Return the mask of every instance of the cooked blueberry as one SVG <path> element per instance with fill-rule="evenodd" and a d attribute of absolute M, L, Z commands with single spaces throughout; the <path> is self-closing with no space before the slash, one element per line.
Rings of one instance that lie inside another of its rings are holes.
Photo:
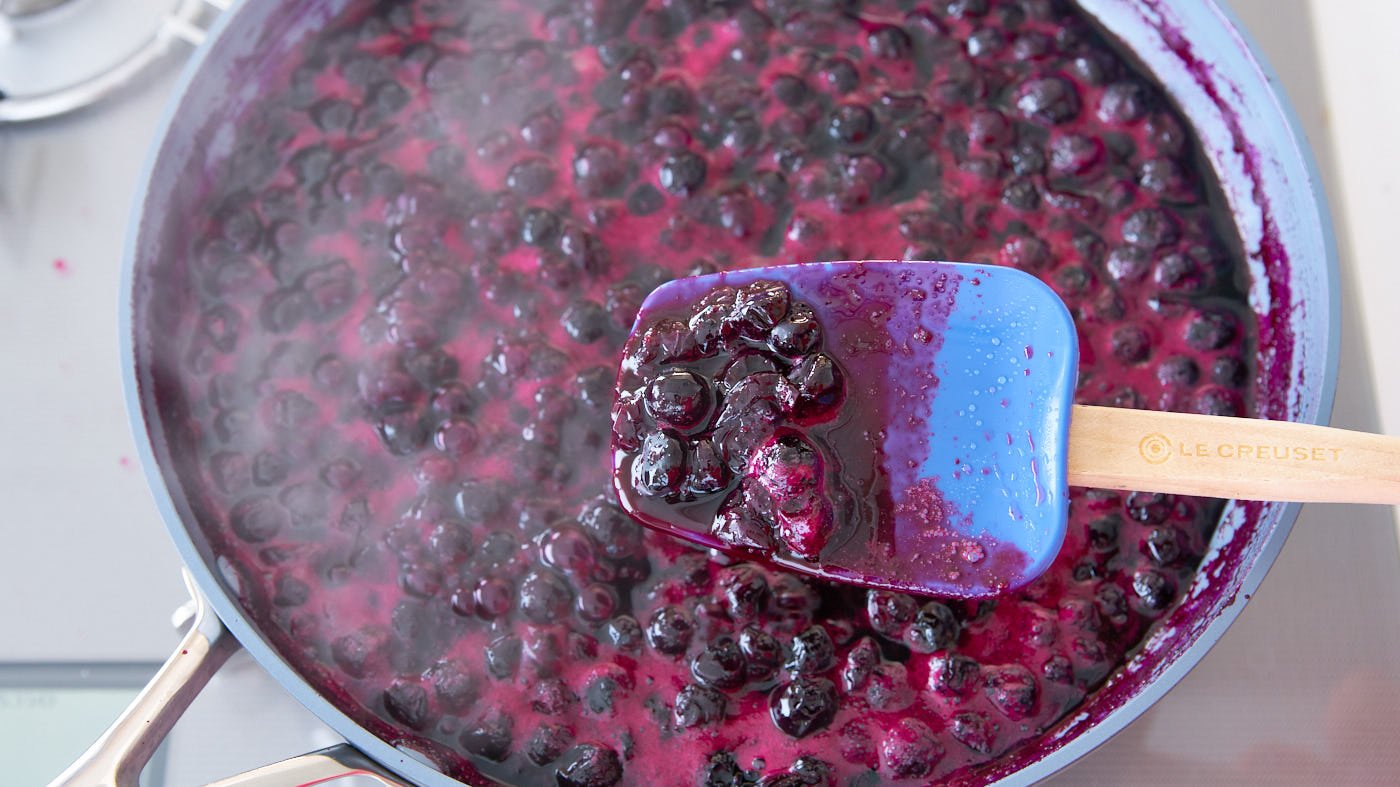
<path fill-rule="evenodd" d="M 644 640 L 643 630 L 638 622 L 630 616 L 624 615 L 613 618 L 608 624 L 607 629 L 608 637 L 616 648 L 623 651 L 635 651 L 639 649 Z"/>
<path fill-rule="evenodd" d="M 810 89 L 804 80 L 799 76 L 791 74 L 781 74 L 774 78 L 771 87 L 775 97 L 782 103 L 789 107 L 794 107 L 806 101 L 810 93 Z"/>
<path fill-rule="evenodd" d="M 1022 83 L 1017 90 L 1015 104 L 1025 118 L 1047 125 L 1055 125 L 1069 121 L 1079 114 L 1080 106 L 1079 96 L 1073 84 L 1062 78 L 1050 76 L 1030 79 Z"/>
<path fill-rule="evenodd" d="M 898 592 L 882 590 L 868 590 L 866 609 L 868 619 L 873 629 L 884 636 L 897 641 L 901 639 L 905 628 L 914 618 L 920 608 L 912 597 Z"/>
<path fill-rule="evenodd" d="M 519 607 L 522 614 L 529 620 L 539 623 L 548 623 L 557 621 L 566 614 L 572 601 L 572 593 L 567 582 L 557 574 L 546 569 L 535 569 L 527 573 L 521 581 L 519 589 Z"/>
<path fill-rule="evenodd" d="M 932 730 L 921 721 L 911 718 L 904 718 L 895 723 L 886 733 L 879 750 L 881 768 L 891 776 L 898 779 L 911 779 L 929 776 L 944 756 L 944 751 Z"/>
<path fill-rule="evenodd" d="M 685 477 L 685 450 L 680 441 L 664 432 L 652 432 L 644 438 L 638 451 L 632 462 L 631 479 L 632 488 L 639 494 L 651 497 L 670 497 L 679 493 Z"/>
<path fill-rule="evenodd" d="M 818 418 L 833 412 L 843 399 L 844 376 L 836 362 L 823 352 L 806 357 L 787 375 L 796 387 L 799 396 L 795 408 L 796 414 L 803 418 Z"/>
<path fill-rule="evenodd" d="M 849 652 L 840 672 L 842 688 L 849 693 L 864 689 L 872 673 L 882 660 L 879 648 L 871 637 L 864 637 Z"/>
<path fill-rule="evenodd" d="M 539 156 L 533 156 L 521 160 L 511 167 L 506 176 L 506 185 L 522 197 L 532 197 L 542 194 L 553 185 L 555 178 L 555 170 L 549 159 Z"/>
<path fill-rule="evenodd" d="M 414 730 L 422 730 L 428 720 L 429 706 L 427 693 L 421 685 L 413 681 L 398 679 L 385 690 L 382 698 L 386 712 L 393 718 Z"/>
<path fill-rule="evenodd" d="M 522 644 L 519 638 L 513 635 L 507 634 L 497 638 L 487 645 L 485 649 L 485 661 L 488 672 L 494 677 L 500 680 L 505 680 L 511 678 L 518 668 L 521 656 Z"/>
<path fill-rule="evenodd" d="M 682 151 L 669 156 L 662 164 L 658 173 L 659 184 L 667 191 L 678 196 L 684 196 L 694 193 L 705 181 L 707 170 L 706 160 L 700 155 L 687 151 Z"/>
<path fill-rule="evenodd" d="M 1154 525 L 1163 523 L 1170 514 L 1173 500 L 1166 495 L 1158 493 L 1136 492 L 1128 496 L 1124 503 L 1124 509 L 1128 516 L 1135 521 Z"/>
<path fill-rule="evenodd" d="M 733 690 L 741 687 L 748 681 L 746 660 L 736 640 L 728 636 L 720 636 L 709 644 L 692 659 L 691 666 L 691 674 L 698 683 L 721 690 Z"/>
<path fill-rule="evenodd" d="M 990 57 L 995 55 L 1005 48 L 1006 43 L 1005 38 L 1000 31 L 994 28 L 981 28 L 972 32 L 969 36 L 966 43 L 966 50 L 969 56 L 976 58 L 981 57 Z"/>
<path fill-rule="evenodd" d="M 622 780 L 624 769 L 622 761 L 614 749 L 599 744 L 585 743 L 577 746 L 565 753 L 561 765 L 556 772 L 556 782 L 561 787 L 612 787 Z"/>
<path fill-rule="evenodd" d="M 1166 608 L 1172 601 L 1175 594 L 1174 582 L 1161 572 L 1151 569 L 1144 569 L 1134 573 L 1132 580 L 1133 590 L 1144 606 L 1150 611 L 1159 611 Z"/>
<path fill-rule="evenodd" d="M 811 561 L 818 560 L 834 529 L 834 514 L 830 501 L 819 494 L 780 501 L 779 506 L 786 509 L 801 508 L 801 511 L 788 512 L 780 509 L 777 519 L 777 536 L 780 543 L 795 556 Z"/>
<path fill-rule="evenodd" d="M 254 496 L 242 501 L 232 509 L 229 515 L 229 526 L 238 537 L 249 543 L 259 543 L 271 539 L 289 524 L 289 515 L 283 507 L 268 497 Z"/>
<path fill-rule="evenodd" d="M 780 508 L 786 510 L 785 503 L 792 502 L 805 507 L 805 500 L 822 488 L 823 461 L 819 451 L 796 433 L 785 433 L 761 446 L 750 461 L 750 473 L 769 493 Z"/>
<path fill-rule="evenodd" d="M 989 670 L 985 676 L 985 694 L 995 707 L 1009 719 L 1016 720 L 1025 718 L 1033 712 L 1039 695 L 1039 689 L 1035 678 L 1028 669 L 1020 665 L 1008 665 Z"/>
<path fill-rule="evenodd" d="M 1052 173 L 1060 176 L 1078 175 L 1084 173 L 1100 161 L 1104 153 L 1104 144 L 1098 139 L 1078 134 L 1069 134 L 1053 138 L 1049 146 L 1049 162 Z"/>
<path fill-rule="evenodd" d="M 955 715 L 952 720 L 951 729 L 953 737 L 973 751 L 983 755 L 991 755 L 995 737 L 995 731 L 990 721 L 985 714 L 975 711 L 965 711 Z"/>
<path fill-rule="evenodd" d="M 685 485 L 685 491 L 693 495 L 700 496 L 713 494 L 726 488 L 730 477 L 728 469 L 717 449 L 709 439 L 701 439 L 692 443 L 687 461 L 688 473 Z"/>
<path fill-rule="evenodd" d="M 638 216 L 649 216 L 664 207 L 664 197 L 656 188 L 649 184 L 644 183 L 639 185 L 630 192 L 627 198 L 627 207 L 629 212 Z"/>
<path fill-rule="evenodd" d="M 552 147 L 560 138 L 562 130 L 562 119 L 556 108 L 552 108 L 535 113 L 527 118 L 520 128 L 520 137 L 529 146 L 538 150 L 545 150 Z"/>
<path fill-rule="evenodd" d="M 574 740 L 574 732 L 565 724 L 546 723 L 540 725 L 526 743 L 525 752 L 528 760 L 538 766 L 547 765 L 560 757 Z"/>
<path fill-rule="evenodd" d="M 801 738 L 825 728 L 832 722 L 837 710 L 837 698 L 835 686 L 832 682 L 823 678 L 798 677 L 791 682 L 775 688 L 769 698 L 770 715 L 778 729 L 795 738 Z"/>
<path fill-rule="evenodd" d="M 1108 86 L 1103 93 L 1098 105 L 1098 116 L 1105 122 L 1121 124 L 1129 124 L 1142 119 L 1151 109 L 1147 88 L 1136 82 L 1118 82 Z"/>
<path fill-rule="evenodd" d="M 1049 681 L 1063 684 L 1067 684 L 1073 681 L 1073 668 L 1069 659 L 1062 655 L 1057 654 L 1052 656 L 1044 662 L 1041 668 L 1041 674 Z"/>
<path fill-rule="evenodd" d="M 1243 407 L 1237 392 L 1217 387 L 1205 387 L 1196 393 L 1191 402 L 1191 411 L 1203 415 L 1237 417 L 1243 415 Z"/>
<path fill-rule="evenodd" d="M 742 769 L 732 753 L 727 751 L 720 751 L 711 755 L 701 769 L 697 783 L 702 787 L 747 787 L 752 784 L 753 780 L 747 772 Z"/>
<path fill-rule="evenodd" d="M 1135 325 L 1124 325 L 1114 329 L 1110 339 L 1110 347 L 1114 357 L 1125 364 L 1135 364 L 1144 361 L 1151 355 L 1151 340 L 1146 331 Z"/>
<path fill-rule="evenodd" d="M 950 608 L 940 602 L 930 601 L 921 607 L 910 624 L 905 634 L 904 640 L 913 651 L 921 653 L 929 653 L 950 648 L 957 642 L 961 629 L 961 625 Z"/>
<path fill-rule="evenodd" d="M 1121 522 L 1120 518 L 1114 515 L 1092 519 L 1087 524 L 1088 542 L 1092 549 L 1099 552 L 1112 552 L 1117 550 L 1118 544 L 1119 527 Z"/>
<path fill-rule="evenodd" d="M 671 656 L 676 656 L 684 653 L 688 647 L 695 630 L 696 622 L 693 615 L 679 606 L 669 605 L 660 608 L 653 614 L 646 628 L 646 637 L 649 644 L 660 653 Z"/>
<path fill-rule="evenodd" d="M 505 760 L 510 754 L 513 741 L 513 725 L 511 716 L 493 711 L 488 718 L 464 731 L 460 737 L 461 744 L 467 751 L 490 761 L 499 762 Z"/>
<path fill-rule="evenodd" d="M 1238 358 L 1229 356 L 1221 356 L 1214 361 L 1211 368 L 1211 380 L 1218 385 L 1234 388 L 1242 387 L 1246 380 L 1247 372 L 1245 363 Z"/>
<path fill-rule="evenodd" d="M 770 596 L 770 592 L 767 580 L 762 570 L 751 564 L 741 563 L 722 570 L 717 578 L 717 586 L 723 607 L 731 619 L 740 623 L 757 618 L 763 611 Z"/>
<path fill-rule="evenodd" d="M 614 559 L 621 559 L 633 556 L 639 551 L 642 545 L 642 528 L 633 521 L 612 501 L 601 498 L 596 498 L 584 505 L 578 517 L 579 523 L 600 546 L 607 557 Z"/>
<path fill-rule="evenodd" d="M 778 354 L 791 358 L 799 358 L 818 348 L 821 344 L 822 338 L 821 327 L 811 309 L 803 304 L 796 304 L 785 320 L 776 324 L 770 332 L 769 345 Z"/>
<path fill-rule="evenodd" d="M 1132 246 L 1150 250 L 1160 248 L 1176 241 L 1180 234 L 1175 220 L 1164 210 L 1153 208 L 1143 208 L 1129 215 L 1123 222 L 1120 230 L 1123 241 Z"/>
<path fill-rule="evenodd" d="M 555 241 L 563 224 L 557 214 L 544 208 L 530 207 L 525 210 L 521 226 L 521 241 L 533 246 L 547 246 Z"/>
<path fill-rule="evenodd" d="M 608 314 L 601 305 L 594 301 L 585 299 L 576 301 L 566 308 L 560 319 L 560 323 L 570 338 L 583 344 L 592 343 L 605 335 L 609 320 Z"/>
<path fill-rule="evenodd" d="M 626 173 L 626 165 L 621 155 L 613 146 L 603 143 L 592 143 L 579 149 L 572 164 L 575 185 L 582 196 L 590 198 L 613 195 L 623 184 Z"/>
<path fill-rule="evenodd" d="M 1236 333 L 1235 320 L 1229 315 L 1221 312 L 1211 311 L 1199 314 L 1187 327 L 1185 337 L 1187 344 L 1194 349 L 1205 351 L 1221 349 L 1227 345 L 1235 338 Z"/>
<path fill-rule="evenodd" d="M 908 34 L 902 29 L 893 25 L 880 25 L 866 35 L 866 45 L 873 57 L 889 60 L 897 60 L 908 55 L 912 46 L 912 42 Z"/>
<path fill-rule="evenodd" d="M 841 104 L 832 111 L 828 120 L 827 130 L 830 137 L 840 144 L 850 146 L 860 145 L 868 140 L 876 133 L 877 121 L 873 112 L 867 106 L 860 104 Z"/>
<path fill-rule="evenodd" d="M 747 626 L 739 633 L 739 647 L 746 660 L 746 670 L 749 678 L 755 681 L 764 681 L 773 677 L 783 662 L 784 655 L 782 645 L 773 635 L 754 626 Z"/>
<path fill-rule="evenodd" d="M 709 381 L 694 372 L 676 369 L 665 372 L 651 380 L 645 390 L 643 401 L 649 415 L 663 425 L 682 431 L 688 431 L 704 423 L 712 410 L 714 397 Z"/>
<path fill-rule="evenodd" d="M 680 728 L 688 728 L 716 724 L 723 721 L 727 704 L 724 694 L 714 689 L 695 685 L 688 685 L 677 694 L 673 708 L 673 719 Z"/>
<path fill-rule="evenodd" d="M 791 644 L 792 654 L 787 666 L 797 675 L 814 675 L 822 673 L 831 668 L 835 663 L 835 646 L 825 628 L 818 626 L 811 626 L 795 636 Z"/>
<path fill-rule="evenodd" d="M 974 689 L 980 675 L 981 668 L 977 661 L 963 654 L 954 653 L 935 657 L 930 662 L 929 687 L 937 693 L 947 696 L 961 696 Z"/>
<path fill-rule="evenodd" d="M 1165 387 L 1189 387 L 1195 385 L 1199 378 L 1199 368 L 1194 360 L 1185 356 L 1173 356 L 1163 361 L 1157 368 L 1157 379 Z"/>
<path fill-rule="evenodd" d="M 1032 181 L 1025 179 L 1019 179 L 1011 182 L 1003 189 L 1001 199 L 1007 206 L 1020 211 L 1033 211 L 1040 207 L 1041 201 L 1041 192 Z"/>
<path fill-rule="evenodd" d="M 658 321 L 646 330 L 638 344 L 634 357 L 639 364 L 666 363 L 688 360 L 696 355 L 698 349 L 695 336 L 690 331 L 687 325 L 677 320 L 668 320 Z"/>
<path fill-rule="evenodd" d="M 448 712 L 458 713 L 466 710 L 476 698 L 478 690 L 477 681 L 464 663 L 453 661 L 439 661 L 424 674 L 432 686 L 439 706 Z"/>

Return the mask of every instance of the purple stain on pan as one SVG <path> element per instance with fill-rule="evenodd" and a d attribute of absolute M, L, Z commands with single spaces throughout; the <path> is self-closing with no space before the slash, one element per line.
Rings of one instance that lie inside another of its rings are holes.
<path fill-rule="evenodd" d="M 951 263 L 868 261 L 783 266 L 681 279 L 661 286 L 645 301 L 624 354 L 614 418 L 614 485 L 625 508 L 645 524 L 721 549 L 759 554 L 782 566 L 858 584 L 946 596 L 986 596 L 1023 586 L 1049 567 L 1063 539 L 1068 500 L 1065 492 L 1066 434 L 1078 360 L 1073 322 L 1060 299 L 1040 281 L 1017 270 Z M 839 402 L 817 413 L 805 403 L 813 362 L 834 364 L 843 389 Z M 774 481 L 774 457 L 812 467 L 816 478 Z M 659 400 L 679 379 L 691 397 L 678 426 L 672 400 Z M 703 488 L 690 481 L 712 454 L 728 465 Z M 794 354 L 787 340 L 796 319 L 816 335 Z"/>

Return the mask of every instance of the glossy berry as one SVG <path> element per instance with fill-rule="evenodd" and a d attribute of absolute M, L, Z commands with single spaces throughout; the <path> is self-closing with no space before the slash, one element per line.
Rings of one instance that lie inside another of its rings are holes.
<path fill-rule="evenodd" d="M 739 637 L 739 646 L 746 660 L 746 672 L 753 681 L 765 681 L 773 676 L 783 661 L 783 647 L 772 634 L 750 625 L 741 631 Z"/>
<path fill-rule="evenodd" d="M 712 725 L 720 722 L 724 719 L 727 702 L 724 694 L 714 689 L 696 685 L 689 685 L 682 689 L 676 696 L 673 707 L 673 717 L 677 726 L 684 728 Z"/>
<path fill-rule="evenodd" d="M 687 431 L 703 424 L 710 413 L 714 399 L 709 381 L 696 373 L 678 369 L 665 372 L 650 381 L 645 390 L 643 402 L 649 415 L 661 425 L 682 431 Z"/>
<path fill-rule="evenodd" d="M 556 783 L 562 787 L 611 787 L 621 782 L 624 772 L 623 762 L 614 749 L 600 744 L 586 743 L 571 748 L 560 760 L 561 764 L 556 773 Z"/>
<path fill-rule="evenodd" d="M 985 676 L 985 694 L 995 707 L 1010 720 L 1019 720 L 1032 714 L 1039 695 L 1039 688 L 1035 678 L 1028 669 L 1020 665 L 1009 665 L 989 670 Z"/>
<path fill-rule="evenodd" d="M 707 165 L 703 156 L 687 151 L 683 151 L 666 158 L 658 172 L 658 181 L 662 188 L 674 195 L 685 196 L 693 193 L 699 189 L 705 181 L 707 172 Z"/>
<path fill-rule="evenodd" d="M 914 652 L 929 653 L 950 648 L 957 642 L 961 629 L 961 625 L 950 608 L 940 602 L 932 601 L 921 606 L 908 627 L 903 640 Z"/>
<path fill-rule="evenodd" d="M 650 619 L 645 632 L 647 641 L 659 653 L 671 656 L 677 656 L 683 654 L 689 646 L 696 624 L 694 616 L 680 607 L 667 605 L 657 610 Z"/>
<path fill-rule="evenodd" d="M 774 689 L 769 698 L 770 714 L 774 723 L 781 731 L 794 738 L 801 738 L 825 728 L 830 724 L 837 711 L 837 701 L 835 685 L 830 681 L 823 678 L 810 678 L 800 677 Z"/>
<path fill-rule="evenodd" d="M 747 681 L 747 669 L 744 655 L 736 640 L 728 636 L 721 636 L 708 645 L 693 658 L 691 665 L 691 675 L 701 685 L 723 690 L 732 690 L 742 687 Z"/>
<path fill-rule="evenodd" d="M 788 358 L 799 358 L 808 354 L 820 347 L 822 338 L 821 328 L 810 308 L 803 305 L 795 305 L 788 317 L 775 325 L 770 333 L 769 344 L 773 351 Z"/>
<path fill-rule="evenodd" d="M 989 755 L 992 751 L 995 739 L 995 732 L 991 722 L 985 714 L 975 711 L 965 711 L 954 715 L 952 720 L 951 729 L 953 737 L 968 748 L 983 755 Z"/>
<path fill-rule="evenodd" d="M 880 745 L 880 766 L 882 771 L 895 779 L 915 779 L 929 776 L 944 756 L 944 751 L 933 731 L 925 724 L 915 719 L 907 718 L 899 721 L 887 731 Z"/>
<path fill-rule="evenodd" d="M 882 590 L 870 590 L 867 594 L 866 613 L 871 626 L 877 632 L 893 640 L 901 639 L 905 628 L 913 619 L 919 608 L 914 598 L 906 594 Z"/>
<path fill-rule="evenodd" d="M 1050 76 L 1034 78 L 1025 81 L 1018 87 L 1014 104 L 1024 117 L 1044 125 L 1054 125 L 1066 122 L 1076 117 L 1080 110 L 1080 102 L 1077 90 L 1072 84 L 1063 78 Z"/>
<path fill-rule="evenodd" d="M 664 497 L 678 494 L 685 477 L 685 451 L 679 440 L 663 432 L 651 432 L 643 441 L 632 465 L 631 478 L 632 487 L 640 494 L 655 497 Z"/>
<path fill-rule="evenodd" d="M 509 715 L 495 714 L 478 724 L 468 728 L 460 735 L 460 742 L 464 749 L 489 761 L 500 762 L 510 755 L 513 743 L 513 723 Z"/>
<path fill-rule="evenodd" d="M 794 673 L 800 675 L 819 675 L 835 665 L 835 646 L 826 630 L 819 626 L 812 626 L 797 634 L 791 642 L 792 656 L 787 666 Z"/>

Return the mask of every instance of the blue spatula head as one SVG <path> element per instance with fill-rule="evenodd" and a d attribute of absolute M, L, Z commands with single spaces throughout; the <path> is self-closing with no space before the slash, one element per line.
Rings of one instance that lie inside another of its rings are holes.
<path fill-rule="evenodd" d="M 777 266 L 689 278 L 663 284 L 646 299 L 624 352 L 613 416 L 614 482 L 622 505 L 634 518 L 649 526 L 714 548 L 757 556 L 784 567 L 857 584 L 942 596 L 985 597 L 1023 586 L 1050 566 L 1062 543 L 1067 519 L 1067 431 L 1077 366 L 1077 335 L 1064 303 L 1038 279 L 1013 269 L 941 262 L 865 261 Z"/>

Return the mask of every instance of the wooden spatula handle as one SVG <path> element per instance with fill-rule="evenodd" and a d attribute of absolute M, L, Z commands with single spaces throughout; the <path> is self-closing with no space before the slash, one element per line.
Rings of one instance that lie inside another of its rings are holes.
<path fill-rule="evenodd" d="M 1074 406 L 1070 426 L 1068 481 L 1069 485 L 1258 500 L 1400 504 L 1400 438 L 1297 423 L 1084 406 Z"/>

